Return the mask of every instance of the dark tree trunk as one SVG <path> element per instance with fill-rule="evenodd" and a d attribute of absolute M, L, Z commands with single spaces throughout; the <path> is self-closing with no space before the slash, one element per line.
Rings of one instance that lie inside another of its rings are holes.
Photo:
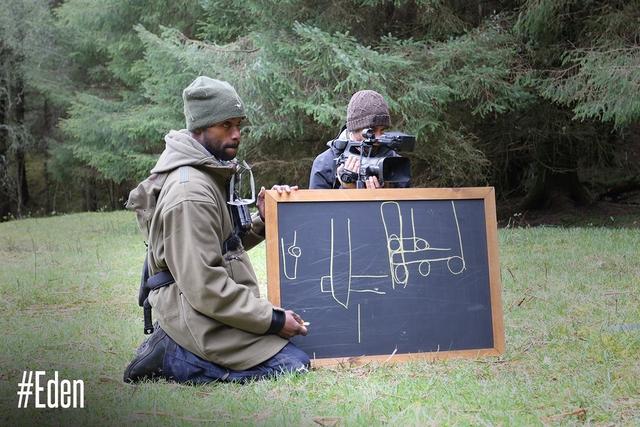
<path fill-rule="evenodd" d="M 96 186 L 97 184 L 95 179 L 92 177 L 87 179 L 84 187 L 85 199 L 85 211 L 98 211 L 98 199 Z"/>
<path fill-rule="evenodd" d="M 7 191 L 7 187 L 4 182 L 0 182 L 0 221 L 9 216 L 11 212 L 10 195 L 9 191 Z M 4 175 L 7 167 L 3 157 L 0 157 L 0 180 L 6 179 Z"/>
<path fill-rule="evenodd" d="M 26 167 L 25 154 L 23 148 L 16 149 L 16 175 L 17 207 L 17 216 L 21 217 L 29 201 L 29 193 L 27 180 Z"/>
<path fill-rule="evenodd" d="M 29 194 L 26 169 L 25 151 L 21 144 L 23 141 L 20 142 L 16 151 L 16 173 L 17 213 L 18 217 L 22 216 L 24 210 L 29 201 Z M 16 122 L 18 126 L 24 125 L 25 110 L 24 87 L 23 82 L 19 80 L 16 87 Z"/>
<path fill-rule="evenodd" d="M 614 202 L 618 202 L 623 201 L 628 193 L 632 193 L 640 190 L 640 176 L 636 176 L 609 186 L 607 190 L 598 196 L 598 200 L 609 200 Z"/>
<path fill-rule="evenodd" d="M 587 205 L 592 202 L 592 198 L 587 190 L 581 183 L 578 177 L 577 170 L 561 171 L 555 171 L 539 165 L 533 185 L 521 203 L 520 209 L 525 210 L 539 209 L 559 207 L 563 207 L 568 204 L 572 204 L 576 206 L 582 206 Z"/>
<path fill-rule="evenodd" d="M 6 158 L 8 145 L 8 132 L 5 128 L 0 128 L 0 220 L 1 220 L 9 215 L 11 211 L 10 196 L 7 178 L 8 169 L 8 163 Z M 0 124 L 4 124 L 7 122 L 6 99 L 4 96 L 0 96 Z M 4 83 L 2 80 L 0 83 Z"/>
<path fill-rule="evenodd" d="M 50 157 L 48 148 L 47 137 L 52 131 L 53 115 L 52 109 L 50 107 L 47 99 L 45 97 L 43 105 L 43 128 L 42 133 L 40 136 L 41 143 L 43 144 L 42 148 L 44 155 L 44 173 L 45 193 L 46 197 L 45 206 L 46 212 L 49 213 L 53 211 L 53 190 L 51 184 L 49 169 L 49 163 Z"/>
<path fill-rule="evenodd" d="M 5 127 L 0 127 L 0 221 L 11 213 L 11 198 L 10 187 L 8 179 L 8 161 L 7 157 L 9 145 L 9 136 L 8 131 Z M 7 125 L 9 112 L 8 113 L 7 93 L 0 93 L 0 125 Z M 5 58 L 9 58 L 9 53 L 0 39 L 0 57 Z M 8 83 L 4 75 L 0 74 L 0 87 L 6 87 Z"/>
<path fill-rule="evenodd" d="M 112 181 L 108 181 L 109 199 L 109 206 L 111 210 L 115 210 L 117 196 L 116 193 L 117 193 L 116 188 L 116 183 Z"/>

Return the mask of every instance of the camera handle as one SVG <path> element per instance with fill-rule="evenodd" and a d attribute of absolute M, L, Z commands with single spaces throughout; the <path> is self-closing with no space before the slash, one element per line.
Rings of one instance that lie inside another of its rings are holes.
<path fill-rule="evenodd" d="M 343 178 L 339 178 L 342 182 L 349 183 L 355 183 L 357 188 L 366 188 L 366 183 L 367 177 L 365 172 L 362 167 L 363 163 L 362 159 L 371 157 L 374 139 L 367 139 L 366 130 L 362 132 L 365 137 L 365 141 L 355 141 L 351 140 L 347 143 L 345 148 L 339 158 L 338 166 L 343 165 L 349 155 L 357 155 L 359 159 L 359 169 L 355 172 L 353 172 L 354 178 L 350 179 L 346 176 Z M 353 147 L 359 148 L 358 153 L 352 151 Z M 351 175 L 351 172 L 345 171 L 342 175 Z"/>
<path fill-rule="evenodd" d="M 229 199 L 227 203 L 230 211 L 235 233 L 241 235 L 250 229 L 252 222 L 249 210 L 249 205 L 255 202 L 255 183 L 251 167 L 244 161 L 235 165 L 236 171 L 231 177 L 229 183 Z M 241 197 L 240 193 L 244 174 L 248 175 L 251 192 L 251 198 L 247 199 Z"/>

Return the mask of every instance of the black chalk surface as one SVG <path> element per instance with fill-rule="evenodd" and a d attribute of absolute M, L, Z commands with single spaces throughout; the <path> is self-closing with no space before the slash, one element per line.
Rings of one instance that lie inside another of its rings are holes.
<path fill-rule="evenodd" d="M 280 305 L 297 312 L 310 325 L 307 337 L 297 337 L 292 341 L 314 358 L 332 358 L 479 349 L 489 349 L 494 347 L 485 207 L 484 199 L 458 199 L 452 200 L 315 201 L 277 203 L 277 215 Z"/>

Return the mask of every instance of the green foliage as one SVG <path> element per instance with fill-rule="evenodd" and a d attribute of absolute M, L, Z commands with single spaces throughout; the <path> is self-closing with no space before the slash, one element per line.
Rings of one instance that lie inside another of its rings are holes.
<path fill-rule="evenodd" d="M 113 85 L 128 86 L 135 90 L 141 80 L 136 65 L 142 58 L 142 45 L 133 27 L 137 25 L 143 25 L 154 30 L 163 25 L 174 26 L 189 34 L 192 23 L 196 21 L 202 12 L 197 0 L 182 1 L 158 0 L 150 2 L 133 2 L 122 0 L 97 1 L 93 0 L 67 0 L 56 11 L 59 24 L 70 42 L 72 53 L 80 63 L 84 62 L 85 66 L 89 68 L 86 82 L 90 85 L 97 83 L 99 87 L 106 88 Z"/>
<path fill-rule="evenodd" d="M 550 80 L 543 93 L 554 101 L 572 106 L 576 119 L 594 119 L 613 123 L 618 129 L 637 122 L 640 118 L 640 97 L 632 95 L 640 92 L 640 47 L 635 46 L 606 50 L 579 49 L 567 54 L 563 63 L 568 68 L 558 72 Z"/>
<path fill-rule="evenodd" d="M 162 134 L 157 127 L 148 127 L 145 123 L 139 124 L 140 117 L 133 118 L 127 113 L 122 113 L 122 102 L 104 100 L 91 95 L 80 95 L 70 108 L 70 118 L 64 120 L 61 124 L 62 130 L 74 139 L 66 144 L 72 151 L 75 157 L 96 169 L 106 178 L 118 183 L 131 178 L 139 179 L 145 175 L 155 162 L 155 156 L 143 153 L 140 149 L 144 147 L 144 142 L 149 136 L 151 141 L 161 139 Z M 140 116 L 145 116 L 149 112 L 141 111 Z"/>
<path fill-rule="evenodd" d="M 256 171 L 264 185 L 285 181 L 305 184 L 312 159 L 344 124 L 347 101 L 356 90 L 368 88 L 382 93 L 390 104 L 394 128 L 418 135 L 418 147 L 412 155 L 416 186 L 495 184 L 499 191 L 520 193 L 530 187 L 539 167 L 553 171 L 592 166 L 615 145 L 602 143 L 613 132 L 621 132 L 638 122 L 640 105 L 630 93 L 637 93 L 640 1 L 566 0 L 471 1 L 447 0 L 283 0 L 208 0 L 131 2 L 123 0 L 65 0 L 53 9 L 53 21 L 47 3 L 37 0 L 12 2 L 0 14 L 3 45 L 16 49 L 0 69 L 21 72 L 31 100 L 26 122 L 15 128 L 13 135 L 32 133 L 42 114 L 35 112 L 37 102 L 67 109 L 60 124 L 65 136 L 51 134 L 57 151 L 63 146 L 66 154 L 49 163 L 54 177 L 63 175 L 56 168 L 78 169 L 77 178 L 88 173 L 99 179 L 118 183 L 143 177 L 163 147 L 162 135 L 172 128 L 183 128 L 181 91 L 195 76 L 203 74 L 231 82 L 245 101 L 249 122 L 239 154 L 260 167 Z M 3 85 L 0 99 L 12 88 Z M 17 21 L 26 21 L 23 27 L 10 25 Z M 509 179 L 495 179 L 508 171 Z"/>
<path fill-rule="evenodd" d="M 484 119 L 489 114 L 495 115 L 526 107 L 534 98 L 521 82 L 518 70 L 521 63 L 516 53 L 517 45 L 512 35 L 496 26 L 472 31 L 463 36 L 445 43 L 438 44 L 431 51 L 434 60 L 433 71 L 439 80 L 446 82 L 453 90 L 455 99 L 462 101 L 470 108 L 470 113 Z"/>
<path fill-rule="evenodd" d="M 19 79 L 31 90 L 36 90 L 50 87 L 51 72 L 58 61 L 59 50 L 55 43 L 57 35 L 53 28 L 53 21 L 46 0 L 9 0 L 3 7 L 0 13 L 0 49 L 3 59 L 0 65 L 2 72 L 2 84 L 0 88 L 0 95 L 8 96 L 7 92 L 14 82 Z"/>
<path fill-rule="evenodd" d="M 496 28 L 489 34 L 476 33 L 452 42 L 443 42 L 433 45 L 424 41 L 400 39 L 390 35 L 382 38 L 376 47 L 363 45 L 356 37 L 344 32 L 329 33 L 311 25 L 296 22 L 289 33 L 256 33 L 223 46 L 188 39 L 177 32 L 165 31 L 160 39 L 147 31 L 139 30 L 146 47 L 146 63 L 147 79 L 154 81 L 170 74 L 175 82 L 184 79 L 181 86 L 174 87 L 175 93 L 188 82 L 186 75 L 195 76 L 205 69 L 210 75 L 232 81 L 246 101 L 250 123 L 243 147 L 243 154 L 251 159 L 277 152 L 270 140 L 300 151 L 299 141 L 317 141 L 315 145 L 333 136 L 345 119 L 346 104 L 352 93 L 363 88 L 371 88 L 383 94 L 390 104 L 397 128 L 416 133 L 423 144 L 413 156 L 418 162 L 429 163 L 429 170 L 441 170 L 431 178 L 418 174 L 418 183 L 437 185 L 482 182 L 487 164 L 481 152 L 473 147 L 478 139 L 467 131 L 455 131 L 448 121 L 448 116 L 463 100 L 473 115 L 481 116 L 508 111 L 528 101 L 528 95 L 510 71 L 510 66 L 517 61 L 512 40 Z M 158 58 L 163 58 L 169 66 L 182 69 L 167 73 Z M 436 139 L 442 143 L 426 143 Z"/>
<path fill-rule="evenodd" d="M 640 90 L 640 74 L 638 70 L 640 51 L 637 44 L 640 36 L 640 1 L 596 1 L 580 2 L 573 0 L 554 1 L 544 0 L 529 0 L 513 29 L 525 38 L 538 58 L 545 58 L 541 63 L 554 65 L 554 69 L 541 70 L 538 82 L 541 94 L 551 100 L 570 107 L 573 111 L 576 119 L 589 119 L 613 123 L 616 128 L 621 128 L 637 122 L 640 117 L 640 104 L 634 96 L 628 96 Z"/>
<path fill-rule="evenodd" d="M 61 103 L 61 99 L 48 91 L 57 83 L 54 75 L 58 65 L 63 62 L 60 58 L 60 50 L 56 44 L 57 36 L 47 2 L 42 0 L 29 0 L 23 1 L 9 0 L 0 10 L 0 107 L 0 218 L 10 214 L 21 216 L 26 209 L 29 198 L 29 185 L 26 170 L 26 157 L 28 153 L 46 150 L 47 140 L 45 136 L 54 124 L 56 113 L 51 105 Z M 60 77 L 57 81 L 64 82 L 66 77 Z"/>
<path fill-rule="evenodd" d="M 198 36 L 209 42 L 225 44 L 252 33 L 279 35 L 292 32 L 291 23 L 297 22 L 319 28 L 329 33 L 348 32 L 366 45 L 379 43 L 381 37 L 390 34 L 403 38 L 419 37 L 442 40 L 462 33 L 466 27 L 465 21 L 456 14 L 455 7 L 457 2 L 437 0 L 401 0 L 397 1 L 377 0 L 321 1 L 299 0 L 276 1 L 268 0 L 249 0 L 245 1 L 225 0 L 206 0 L 202 2 L 206 14 L 199 24 Z"/>
<path fill-rule="evenodd" d="M 76 83 L 75 93 L 68 111 L 68 117 L 61 122 L 61 128 L 70 138 L 66 144 L 76 159 L 99 172 L 101 177 L 116 183 L 140 179 L 146 175 L 154 163 L 155 155 L 163 148 L 162 137 L 168 127 L 181 127 L 175 94 L 171 98 L 161 95 L 177 69 L 159 58 L 144 56 L 144 40 L 138 34 L 145 26 L 160 31 L 164 25 L 175 26 L 187 34 L 202 11 L 197 1 L 181 2 L 164 1 L 144 2 L 131 2 L 120 0 L 111 0 L 105 3 L 91 0 L 69 0 L 56 9 L 57 24 L 69 42 L 64 46 L 73 59 L 73 67 L 69 71 Z M 150 62 L 162 68 L 163 78 L 149 78 L 146 62 Z M 64 164 L 54 163 L 61 168 Z"/>
<path fill-rule="evenodd" d="M 514 31 L 522 36 L 531 43 L 534 47 L 544 47 L 553 44 L 558 43 L 558 38 L 565 27 L 564 25 L 570 21 L 569 17 L 562 14 L 579 1 L 575 0 L 528 0 L 525 4 L 514 26 Z"/>

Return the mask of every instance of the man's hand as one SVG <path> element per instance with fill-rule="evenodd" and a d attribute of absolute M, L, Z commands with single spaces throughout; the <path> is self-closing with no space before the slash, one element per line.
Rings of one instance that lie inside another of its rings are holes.
<path fill-rule="evenodd" d="M 381 186 L 377 177 L 378 176 L 373 175 L 369 176 L 365 182 L 366 188 L 368 189 L 372 189 L 381 188 Z"/>
<path fill-rule="evenodd" d="M 342 165 L 339 166 L 337 170 L 337 175 L 343 189 L 351 189 L 356 188 L 356 182 L 352 182 L 350 183 L 342 181 L 341 176 L 345 171 L 354 173 L 358 176 L 360 165 L 360 161 L 358 156 L 349 156 Z"/>
<path fill-rule="evenodd" d="M 265 187 L 263 186 L 260 191 L 257 198 L 256 204 L 261 219 L 264 221 L 265 217 Z M 290 194 L 292 191 L 298 191 L 298 186 L 280 185 L 274 185 L 270 190 L 276 190 L 280 195 L 284 193 Z"/>
<path fill-rule="evenodd" d="M 278 335 L 284 338 L 288 339 L 294 337 L 292 336 L 301 335 L 306 336 L 308 331 L 307 330 L 303 323 L 304 323 L 300 316 L 291 310 L 285 310 L 285 323 Z"/>
<path fill-rule="evenodd" d="M 343 172 L 346 171 L 352 172 L 359 175 L 360 164 L 360 160 L 358 156 L 351 155 L 345 160 L 344 164 L 337 168 L 337 176 L 340 177 Z M 365 182 L 366 189 L 373 189 L 382 187 L 379 182 L 377 176 L 369 176 Z M 357 188 L 357 183 L 346 183 L 339 179 L 341 183 L 342 188 L 347 189 L 352 189 Z"/>

